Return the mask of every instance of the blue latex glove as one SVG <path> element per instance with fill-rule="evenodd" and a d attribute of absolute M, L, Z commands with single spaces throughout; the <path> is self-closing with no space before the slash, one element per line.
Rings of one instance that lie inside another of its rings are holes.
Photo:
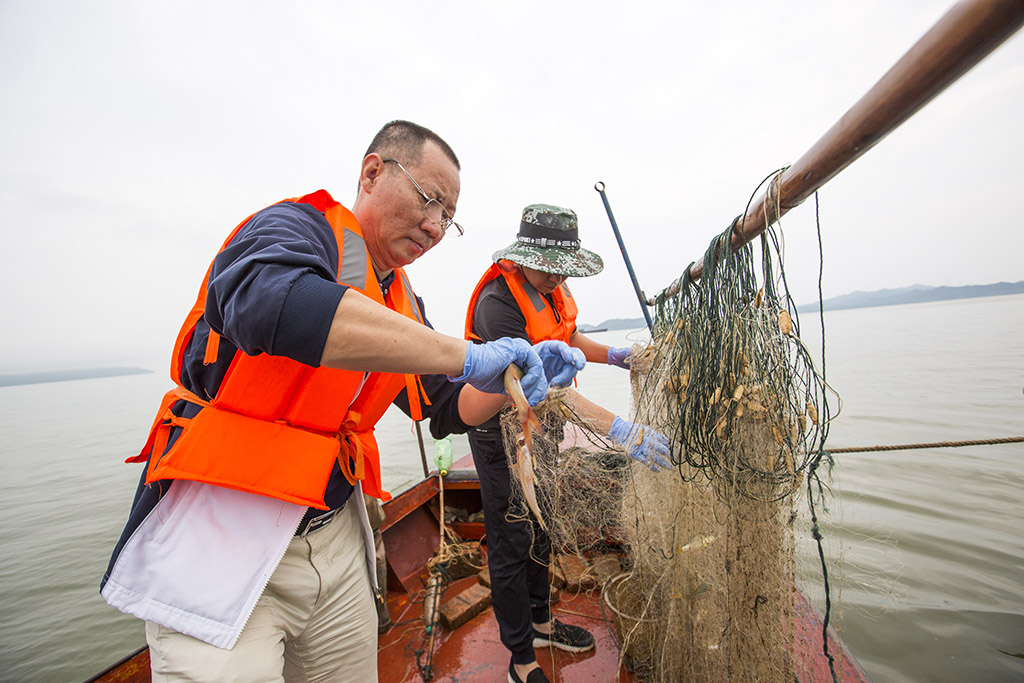
<path fill-rule="evenodd" d="M 462 375 L 458 377 L 449 376 L 449 380 L 455 382 L 464 382 L 486 393 L 506 393 L 504 387 L 504 373 L 508 366 L 514 363 L 524 370 L 524 376 L 520 379 L 527 401 L 534 406 L 545 398 L 548 387 L 543 364 L 538 354 L 528 340 L 506 337 L 494 341 L 482 344 L 467 342 L 467 351 Z"/>
<path fill-rule="evenodd" d="M 629 369 L 628 357 L 631 355 L 631 348 L 627 347 L 609 347 L 607 355 L 607 364 L 617 366 L 621 368 Z"/>
<path fill-rule="evenodd" d="M 548 340 L 537 343 L 534 347 L 542 361 L 547 381 L 551 386 L 568 386 L 579 370 L 583 369 L 586 363 L 585 355 L 580 349 L 576 349 L 561 341 Z"/>
<path fill-rule="evenodd" d="M 633 423 L 616 416 L 609 432 L 609 436 L 613 442 L 626 448 L 626 452 L 629 457 L 645 464 L 655 471 L 668 468 L 672 465 L 669 460 L 670 454 L 669 441 L 663 434 L 646 426 Z"/>

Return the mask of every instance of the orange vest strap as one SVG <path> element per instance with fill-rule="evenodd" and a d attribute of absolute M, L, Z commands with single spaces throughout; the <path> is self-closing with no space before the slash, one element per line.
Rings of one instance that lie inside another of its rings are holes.
<path fill-rule="evenodd" d="M 172 391 L 178 398 L 205 408 L 212 404 L 208 401 L 202 399 L 181 385 L 177 385 Z"/>
<path fill-rule="evenodd" d="M 426 406 L 432 405 L 423 385 L 421 376 L 415 375 L 416 382 L 420 392 L 421 397 Z"/>
<path fill-rule="evenodd" d="M 340 448 L 337 456 L 341 472 L 352 486 L 356 485 L 357 481 L 365 479 L 366 475 L 365 455 L 362 443 L 354 429 L 361 417 L 358 413 L 350 412 L 351 419 L 347 419 L 335 436 L 339 442 Z"/>
<path fill-rule="evenodd" d="M 150 458 L 149 472 L 155 469 L 158 459 L 165 451 L 172 427 L 185 427 L 191 419 L 177 416 L 171 411 L 171 407 L 180 399 L 205 407 L 209 407 L 210 403 L 200 398 L 182 386 L 178 385 L 166 394 L 146 445 L 140 454 L 129 459 L 125 462 L 144 462 L 151 454 L 156 453 L 156 459 Z"/>
<path fill-rule="evenodd" d="M 418 422 L 424 419 L 422 411 L 421 404 L 430 406 L 431 402 L 423 386 L 420 375 L 408 374 L 405 375 L 407 397 L 409 402 L 410 414 L 411 419 Z"/>
<path fill-rule="evenodd" d="M 215 332 L 211 329 L 209 333 L 203 360 L 204 365 L 211 365 L 217 361 L 219 347 L 220 335 Z"/>
<path fill-rule="evenodd" d="M 153 452 L 161 455 L 165 449 L 171 426 L 183 426 L 189 420 L 174 415 L 171 411 L 171 407 L 180 399 L 206 407 L 211 405 L 183 387 L 179 385 L 165 394 L 150 430 L 148 439 L 140 454 L 126 459 L 125 463 L 132 463 L 145 462 Z"/>

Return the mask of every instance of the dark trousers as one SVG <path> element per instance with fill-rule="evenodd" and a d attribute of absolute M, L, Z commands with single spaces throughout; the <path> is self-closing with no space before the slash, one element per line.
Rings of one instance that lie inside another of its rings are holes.
<path fill-rule="evenodd" d="M 512 661 L 517 664 L 527 664 L 537 659 L 532 647 L 533 633 L 532 623 L 545 623 L 550 619 L 548 566 L 550 555 L 550 539 L 531 514 L 528 519 L 524 504 L 510 502 L 510 474 L 500 434 L 497 430 L 471 430 L 468 436 L 481 487 L 493 610 L 498 624 L 501 642 L 512 654 Z"/>

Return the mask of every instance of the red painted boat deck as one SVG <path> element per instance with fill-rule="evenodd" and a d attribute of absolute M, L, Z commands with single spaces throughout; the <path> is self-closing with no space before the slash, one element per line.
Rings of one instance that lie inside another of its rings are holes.
<path fill-rule="evenodd" d="M 439 627 L 429 662 L 431 677 L 425 679 L 417 663 L 417 651 L 421 651 L 420 661 L 425 668 L 429 661 L 425 655 L 427 644 L 422 616 L 422 592 L 399 591 L 389 593 L 388 604 L 393 626 L 378 641 L 379 680 L 385 683 L 431 680 L 444 683 L 504 681 L 509 662 L 509 654 L 500 641 L 493 610 L 489 607 L 454 631 Z M 627 667 L 619 662 L 619 646 L 610 617 L 602 608 L 600 593 L 595 590 L 572 594 L 563 589 L 559 601 L 553 605 L 553 614 L 558 620 L 588 629 L 595 636 L 595 647 L 591 652 L 572 654 L 550 649 L 536 651 L 539 663 L 549 679 L 556 682 L 597 681 L 621 681 L 625 683 L 643 679 L 633 677 Z M 833 681 L 828 659 L 822 649 L 822 619 L 804 593 L 797 592 L 793 651 L 795 683 Z M 837 680 L 849 683 L 867 683 L 865 673 L 829 628 L 829 653 L 833 658 Z M 443 603 L 478 583 L 475 575 L 454 581 L 439 601 Z"/>
<path fill-rule="evenodd" d="M 387 633 L 380 636 L 378 644 L 379 680 L 383 683 L 395 683 L 425 680 L 417 664 L 416 650 L 425 651 L 422 598 L 426 577 L 425 563 L 437 551 L 439 540 L 439 487 L 436 475 L 421 482 L 385 505 L 386 519 L 382 528 L 388 563 L 388 603 L 393 625 Z M 618 668 L 623 682 L 634 681 L 626 667 L 620 668 L 618 645 L 601 609 L 600 594 L 597 590 L 576 594 L 562 588 L 559 599 L 552 607 L 554 616 L 562 621 L 585 628 L 595 636 L 595 649 L 577 654 L 537 649 L 538 662 L 551 681 L 612 681 Z M 440 682 L 484 682 L 505 681 L 511 656 L 501 643 L 492 608 L 488 607 L 452 632 L 439 627 L 434 641 L 430 680 Z M 481 510 L 479 484 L 471 457 L 467 455 L 457 462 L 444 482 L 444 504 L 472 513 Z M 478 540 L 484 537 L 483 523 L 456 522 L 449 525 L 464 540 Z M 443 604 L 479 582 L 474 575 L 453 582 L 438 601 Z M 426 666 L 425 654 L 419 660 Z"/>
<path fill-rule="evenodd" d="M 438 631 L 431 664 L 432 682 L 496 682 L 505 680 L 510 658 L 509 654 L 499 640 L 498 628 L 492 609 L 488 608 L 452 632 L 442 628 Z M 585 653 L 573 654 L 547 649 L 537 651 L 538 661 L 550 680 L 570 682 L 581 681 L 610 681 L 615 679 L 615 671 L 619 666 L 619 648 L 601 612 L 598 596 L 584 593 L 574 596 L 563 593 L 561 599 L 553 607 L 554 616 L 561 621 L 583 627 L 592 632 L 596 642 L 594 649 Z M 411 599 L 416 596 L 404 592 L 389 596 L 388 601 L 393 623 L 392 628 L 379 638 L 378 649 L 379 680 L 386 683 L 424 680 L 417 666 L 415 651 L 425 649 L 422 604 Z M 474 576 L 454 581 L 442 598 L 442 603 L 478 582 Z M 626 682 L 635 680 L 623 667 L 620 680 Z M 425 656 L 420 660 L 426 664 Z"/>

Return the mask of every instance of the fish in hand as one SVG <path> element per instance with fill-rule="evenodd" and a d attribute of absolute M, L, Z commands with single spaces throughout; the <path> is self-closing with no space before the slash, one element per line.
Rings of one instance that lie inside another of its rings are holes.
<path fill-rule="evenodd" d="M 541 514 L 536 494 L 536 480 L 532 461 L 533 433 L 542 433 L 542 427 L 536 415 L 527 400 L 520 381 L 524 371 L 515 364 L 511 364 L 505 371 L 504 380 L 506 391 L 516 408 L 522 427 L 522 435 L 518 438 L 515 471 L 527 504 L 542 528 L 548 530 Z"/>

